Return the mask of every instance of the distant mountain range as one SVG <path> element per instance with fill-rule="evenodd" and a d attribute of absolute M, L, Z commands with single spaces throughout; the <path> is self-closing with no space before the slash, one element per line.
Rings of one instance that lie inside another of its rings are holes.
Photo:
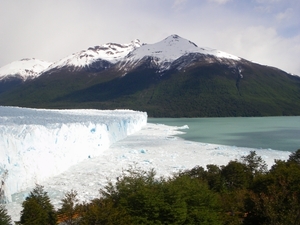
<path fill-rule="evenodd" d="M 25 59 L 17 61 L 0 68 L 0 105 L 5 105 L 44 108 L 90 108 L 107 109 L 126 108 L 148 112 L 148 116 L 159 117 L 204 117 L 227 116 L 267 116 L 300 115 L 300 77 L 291 75 L 279 69 L 254 63 L 233 55 L 214 49 L 199 47 L 194 43 L 176 35 L 172 35 L 155 44 L 142 44 L 139 40 L 135 40 L 128 44 L 109 43 L 78 52 L 56 62 L 52 63 L 34 59 Z"/>

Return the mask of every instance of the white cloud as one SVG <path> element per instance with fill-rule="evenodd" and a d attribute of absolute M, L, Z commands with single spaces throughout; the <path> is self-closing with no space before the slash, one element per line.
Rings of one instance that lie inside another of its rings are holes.
<path fill-rule="evenodd" d="M 275 3 L 283 1 L 281 0 L 256 0 L 257 3 L 262 3 L 260 4 L 265 3 Z"/>
<path fill-rule="evenodd" d="M 285 20 L 290 18 L 293 12 L 293 9 L 291 8 L 286 9 L 284 12 L 281 12 L 276 15 L 276 19 L 280 21 Z"/>
<path fill-rule="evenodd" d="M 173 7 L 176 8 L 181 6 L 185 4 L 188 0 L 175 0 L 173 4 Z"/>
<path fill-rule="evenodd" d="M 220 4 L 224 4 L 230 1 L 233 1 L 231 0 L 207 0 L 210 2 L 214 2 Z"/>
<path fill-rule="evenodd" d="M 272 11 L 270 6 L 265 6 L 259 5 L 261 6 L 257 6 L 256 5 L 255 10 L 261 13 L 271 13 L 271 11 Z"/>
<path fill-rule="evenodd" d="M 223 37 L 228 36 L 227 43 L 227 47 L 223 50 L 229 51 L 234 54 L 244 58 L 248 60 L 257 62 L 258 63 L 276 67 L 290 73 L 294 73 L 300 75 L 299 53 L 300 51 L 300 35 L 292 38 L 285 38 L 280 36 L 275 29 L 271 27 L 257 26 L 251 26 L 245 28 L 235 29 L 231 29 L 227 30 L 222 33 Z"/>

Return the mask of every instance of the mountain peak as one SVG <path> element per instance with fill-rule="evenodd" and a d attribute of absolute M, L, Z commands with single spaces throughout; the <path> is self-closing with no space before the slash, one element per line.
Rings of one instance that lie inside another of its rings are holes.
<path fill-rule="evenodd" d="M 134 45 L 132 46 L 139 47 L 142 45 L 139 39 L 136 39 L 130 42 Z"/>
<path fill-rule="evenodd" d="M 198 50 L 197 48 L 199 48 L 194 43 L 187 40 L 175 34 L 169 36 L 161 41 L 154 44 L 149 44 L 143 45 L 139 48 L 135 49 L 131 54 L 129 54 L 127 58 L 130 58 L 134 60 L 138 60 L 146 56 L 150 56 L 164 62 L 166 61 L 170 62 L 189 52 L 194 52 Z"/>
<path fill-rule="evenodd" d="M 18 61 L 15 61 L 11 63 L 0 68 L 0 80 L 5 78 L 7 76 L 18 76 L 22 78 L 20 79 L 26 80 L 30 78 L 34 78 L 38 76 L 40 72 L 41 72 L 50 66 L 51 64 L 52 63 L 33 58 L 25 58 Z"/>
<path fill-rule="evenodd" d="M 173 62 L 183 56 L 187 56 L 194 53 L 203 55 L 204 57 L 216 60 L 230 59 L 231 60 L 240 60 L 240 58 L 236 56 L 218 50 L 206 48 L 200 48 L 194 43 L 188 40 L 183 38 L 176 34 L 174 34 L 169 36 L 161 41 L 154 44 L 150 44 L 144 45 L 136 49 L 126 56 L 126 62 L 121 67 L 129 66 L 133 67 L 141 62 L 142 59 L 151 58 L 152 60 L 152 64 L 159 68 L 160 72 L 166 70 L 170 67 Z"/>
<path fill-rule="evenodd" d="M 195 47 L 199 47 L 196 44 L 188 40 L 183 38 L 176 34 L 172 34 L 174 35 L 171 35 L 164 39 L 163 41 L 168 42 L 172 45 L 173 44 L 177 42 L 187 42 Z"/>
<path fill-rule="evenodd" d="M 177 34 L 173 34 L 169 36 L 164 39 L 165 40 L 177 40 L 184 39 L 182 38 L 178 35 Z"/>
<path fill-rule="evenodd" d="M 173 34 L 165 38 L 165 40 L 168 39 L 173 39 L 178 40 L 183 39 L 185 39 L 176 34 Z"/>
<path fill-rule="evenodd" d="M 161 41 L 162 42 L 170 46 L 180 45 L 184 45 L 181 47 L 187 47 L 191 48 L 198 47 L 196 44 L 188 40 L 183 38 L 176 34 L 175 34 L 168 36 L 168 37 Z"/>

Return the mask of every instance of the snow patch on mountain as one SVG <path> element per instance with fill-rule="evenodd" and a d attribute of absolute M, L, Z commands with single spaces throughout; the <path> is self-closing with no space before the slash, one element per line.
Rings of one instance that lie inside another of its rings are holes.
<path fill-rule="evenodd" d="M 127 44 L 108 43 L 100 46 L 91 47 L 86 50 L 83 50 L 66 57 L 51 65 L 45 72 L 55 68 L 56 69 L 67 67 L 83 68 L 95 62 L 100 61 L 104 61 L 108 64 L 114 64 L 118 62 L 124 58 L 127 54 L 142 45 L 138 39 L 137 39 Z"/>
<path fill-rule="evenodd" d="M 29 58 L 31 59 L 24 59 L 17 61 L 15 61 L 11 63 L 0 68 L 0 80 L 1 80 L 7 77 L 15 76 L 19 77 L 23 80 L 25 80 L 35 78 L 43 71 L 51 65 L 52 63 L 33 58 Z"/>
<path fill-rule="evenodd" d="M 70 167 L 85 159 L 101 155 L 112 144 L 141 129 L 147 122 L 147 114 L 143 112 L 139 112 L 128 110 L 54 110 L 32 109 L 9 107 L 4 107 L 0 106 L 0 203 L 11 201 L 11 195 L 37 183 L 41 182 L 47 178 L 61 173 Z"/>

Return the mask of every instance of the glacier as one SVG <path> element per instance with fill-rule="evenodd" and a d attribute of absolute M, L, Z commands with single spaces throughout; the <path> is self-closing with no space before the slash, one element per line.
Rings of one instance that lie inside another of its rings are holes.
<path fill-rule="evenodd" d="M 147 113 L 128 110 L 56 110 L 34 109 L 14 107 L 6 107 L 0 106 L 0 203 L 12 202 L 12 195 L 25 189 L 48 178 L 59 174 L 76 164 L 86 159 L 101 155 L 112 144 L 139 130 L 147 124 Z"/>

